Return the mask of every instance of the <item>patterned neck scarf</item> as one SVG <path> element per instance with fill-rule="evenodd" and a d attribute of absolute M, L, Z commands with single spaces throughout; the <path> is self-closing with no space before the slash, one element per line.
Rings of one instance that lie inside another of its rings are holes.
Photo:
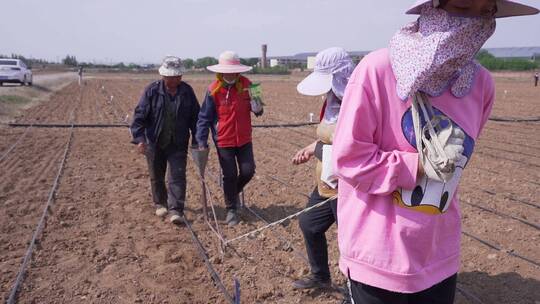
<path fill-rule="evenodd" d="M 330 90 L 327 94 L 326 101 L 326 105 L 325 107 L 323 119 L 326 123 L 330 124 L 334 124 L 337 122 L 341 105 L 342 100 L 335 94 L 333 90 Z"/>
<path fill-rule="evenodd" d="M 422 7 L 421 14 L 417 21 L 405 26 L 390 40 L 390 56 L 392 66 L 397 82 L 397 93 L 400 98 L 405 101 L 419 90 L 431 96 L 440 96 L 449 88 L 454 96 L 460 98 L 466 96 L 470 91 L 473 84 L 475 74 L 479 66 L 474 60 L 475 55 L 494 32 L 496 25 L 494 18 L 477 18 L 454 16 L 443 10 L 435 8 L 429 3 Z"/>
<path fill-rule="evenodd" d="M 224 79 L 222 73 L 217 73 L 216 76 L 216 80 L 217 80 L 219 84 L 211 93 L 212 96 L 216 96 L 214 95 L 222 88 L 232 87 L 234 85 L 239 95 L 240 94 L 242 93 L 244 89 L 240 80 L 240 74 L 237 78 L 234 84 L 229 85 Z"/>
<path fill-rule="evenodd" d="M 339 61 L 332 67 L 331 71 L 333 75 L 332 80 L 332 86 L 331 91 L 335 94 L 337 98 L 342 99 L 347 85 L 350 77 L 353 72 L 355 68 L 355 65 L 351 59 L 348 57 Z"/>

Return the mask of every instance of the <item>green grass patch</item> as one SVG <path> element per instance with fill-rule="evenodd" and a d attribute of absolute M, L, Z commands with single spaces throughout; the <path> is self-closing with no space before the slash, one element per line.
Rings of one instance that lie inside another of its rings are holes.
<path fill-rule="evenodd" d="M 31 100 L 27 98 L 19 96 L 13 95 L 0 95 L 0 103 L 15 105 L 23 105 L 31 102 Z"/>
<path fill-rule="evenodd" d="M 491 71 L 528 71 L 538 69 L 540 66 L 540 61 L 535 61 L 524 59 L 511 58 L 511 59 L 496 58 L 486 50 L 482 50 L 476 55 L 476 59 L 486 68 Z"/>

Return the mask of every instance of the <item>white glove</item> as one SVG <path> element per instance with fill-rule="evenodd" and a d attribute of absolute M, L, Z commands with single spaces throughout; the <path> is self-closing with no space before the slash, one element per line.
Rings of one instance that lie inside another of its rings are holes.
<path fill-rule="evenodd" d="M 258 114 L 262 112 L 263 108 L 262 103 L 256 100 L 252 99 L 250 102 L 251 107 L 251 111 L 256 114 Z"/>
<path fill-rule="evenodd" d="M 435 115 L 428 98 L 423 93 L 417 92 L 414 96 L 412 103 L 412 114 L 416 144 L 424 170 L 428 178 L 441 182 L 448 182 L 452 179 L 456 169 L 456 165 L 460 164 L 465 156 L 463 156 L 465 134 L 459 127 L 455 126 L 449 118 L 443 115 Z M 421 127 L 421 115 L 424 119 L 425 125 Z"/>
<path fill-rule="evenodd" d="M 465 134 L 461 129 L 454 127 L 451 135 L 448 139 L 444 147 L 444 150 L 447 156 L 454 164 L 458 164 L 463 157 L 464 148 L 463 143 L 464 145 Z"/>
<path fill-rule="evenodd" d="M 430 178 L 442 182 L 447 182 L 452 179 L 456 165 L 465 157 L 463 154 L 464 149 L 463 145 L 465 136 L 464 132 L 451 124 L 436 134 L 438 141 L 442 147 L 445 155 L 442 155 L 437 152 L 435 140 L 432 137 L 424 146 L 424 158 L 422 161 L 426 175 Z"/>

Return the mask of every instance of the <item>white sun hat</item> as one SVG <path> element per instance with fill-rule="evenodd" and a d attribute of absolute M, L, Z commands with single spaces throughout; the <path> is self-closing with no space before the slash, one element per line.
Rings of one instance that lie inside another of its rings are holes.
<path fill-rule="evenodd" d="M 354 68 L 354 64 L 349 55 L 343 48 L 337 47 L 334 47 L 323 50 L 316 55 L 314 71 L 298 84 L 297 87 L 298 92 L 304 95 L 313 96 L 324 95 L 332 89 L 336 91 L 337 95 L 341 95 L 344 90 L 351 72 Z"/>
<path fill-rule="evenodd" d="M 218 64 L 216 65 L 208 66 L 207 69 L 213 72 L 218 73 L 242 73 L 250 71 L 252 67 L 241 64 L 239 56 L 235 52 L 231 51 L 226 51 L 221 53 L 219 57 Z"/>
<path fill-rule="evenodd" d="M 515 16 L 531 15 L 538 14 L 540 11 L 536 8 L 523 4 L 522 4 L 517 1 L 497 0 L 497 12 L 495 15 L 496 18 L 499 18 Z M 440 2 L 437 0 L 433 1 L 433 0 L 428 1 L 424 0 L 417 0 L 415 4 L 405 13 L 410 14 L 420 14 L 421 8 L 422 5 L 429 2 L 438 3 Z"/>
<path fill-rule="evenodd" d="M 163 60 L 162 64 L 158 71 L 161 76 L 173 77 L 176 76 L 181 76 L 185 73 L 185 68 L 180 58 L 173 56 L 166 56 Z"/>

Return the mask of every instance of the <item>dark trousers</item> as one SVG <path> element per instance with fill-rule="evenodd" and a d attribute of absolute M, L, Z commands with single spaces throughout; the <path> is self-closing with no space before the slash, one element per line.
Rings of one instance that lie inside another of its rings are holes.
<path fill-rule="evenodd" d="M 219 160 L 223 176 L 223 185 L 226 207 L 228 209 L 236 209 L 238 205 L 238 194 L 243 191 L 244 186 L 251 180 L 255 173 L 255 164 L 252 143 L 248 143 L 240 147 L 226 148 L 217 148 Z"/>
<path fill-rule="evenodd" d="M 299 224 L 303 233 L 304 239 L 312 274 L 317 278 L 321 280 L 330 280 L 330 272 L 328 264 L 328 257 L 327 242 L 325 234 L 332 224 L 337 221 L 337 199 L 334 199 L 321 206 L 299 216 Z M 320 195 L 316 186 L 308 201 L 307 207 L 310 207 L 328 199 Z"/>
<path fill-rule="evenodd" d="M 179 147 L 173 144 L 169 144 L 164 150 L 158 146 L 149 146 L 146 155 L 149 169 L 151 184 L 152 196 L 156 207 L 166 207 L 171 211 L 183 212 L 186 193 L 186 172 L 187 148 Z M 168 187 L 165 186 L 165 175 L 167 171 L 167 163 L 168 165 L 168 175 L 167 177 Z"/>
<path fill-rule="evenodd" d="M 450 304 L 454 303 L 455 292 L 456 290 L 457 274 L 456 274 L 423 291 L 411 294 L 406 294 L 394 292 L 374 287 L 350 280 L 349 280 L 351 296 L 354 304 Z"/>

